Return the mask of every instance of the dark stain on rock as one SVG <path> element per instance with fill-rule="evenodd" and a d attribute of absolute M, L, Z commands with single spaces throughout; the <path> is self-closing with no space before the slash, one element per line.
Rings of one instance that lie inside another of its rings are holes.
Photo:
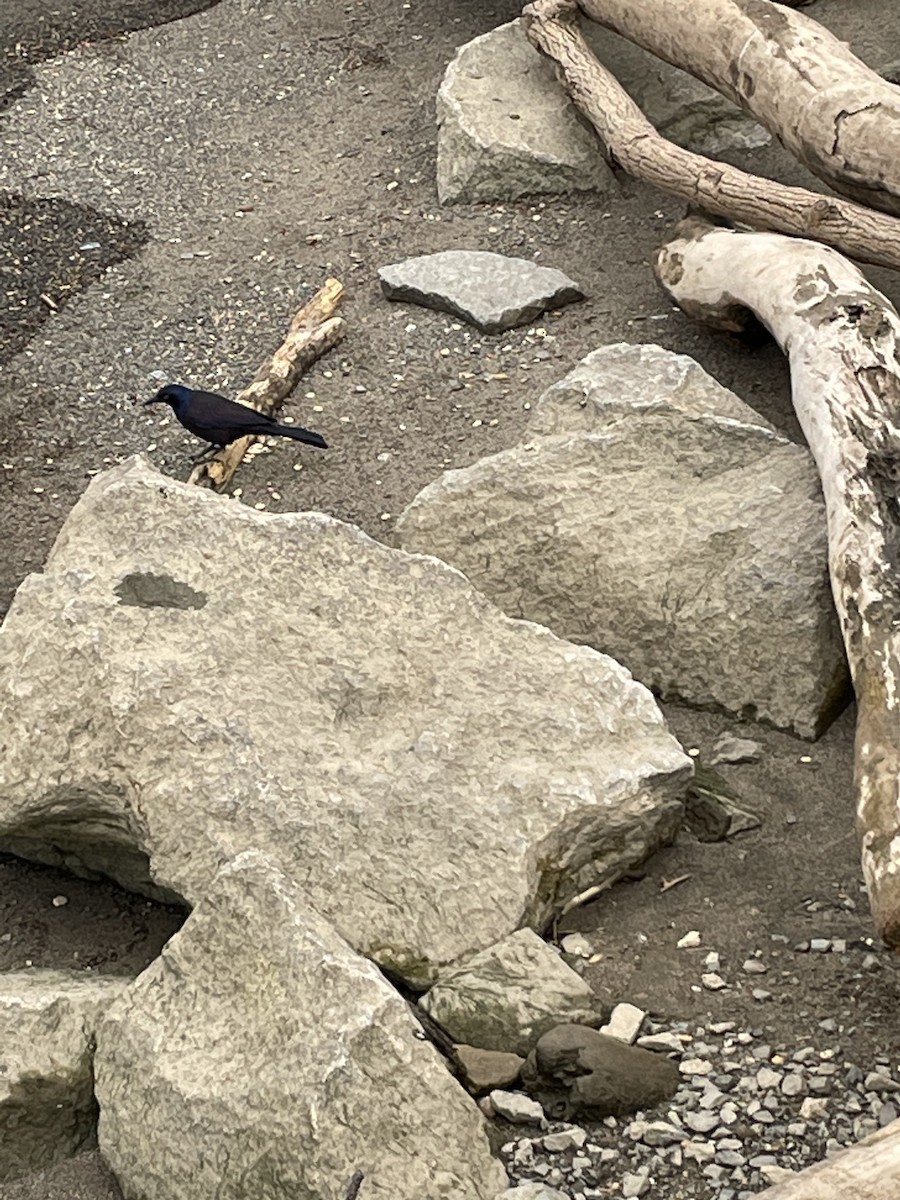
<path fill-rule="evenodd" d="M 205 593 L 197 591 L 184 583 L 164 574 L 136 572 L 125 575 L 114 590 L 121 604 L 142 608 L 199 609 L 206 605 L 207 597 Z"/>

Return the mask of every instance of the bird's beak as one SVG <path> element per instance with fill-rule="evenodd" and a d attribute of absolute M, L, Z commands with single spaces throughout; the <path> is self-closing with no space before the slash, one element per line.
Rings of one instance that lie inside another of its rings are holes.
<path fill-rule="evenodd" d="M 153 404 L 163 402 L 163 401 L 159 394 L 155 394 L 155 395 L 143 401 L 143 406 L 147 406 Z"/>

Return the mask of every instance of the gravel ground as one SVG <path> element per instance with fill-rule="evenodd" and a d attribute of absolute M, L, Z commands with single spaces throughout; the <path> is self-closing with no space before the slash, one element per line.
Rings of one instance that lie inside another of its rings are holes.
<path fill-rule="evenodd" d="M 665 303 L 651 278 L 649 258 L 683 208 L 662 194 L 623 181 L 621 195 L 600 202 L 589 196 L 440 210 L 434 192 L 433 92 L 456 45 L 515 15 L 519 5 L 493 0 L 284 5 L 270 0 L 224 0 L 219 4 L 98 0 L 50 9 L 40 0 L 0 0 L 5 75 L 0 75 L 0 280 L 8 302 L 0 326 L 0 474 L 5 552 L 0 558 L 0 614 L 25 573 L 39 568 L 63 520 L 93 473 L 140 450 L 164 470 L 184 478 L 193 442 L 170 418 L 132 405 L 167 378 L 234 394 L 278 342 L 293 311 L 332 273 L 346 284 L 347 338 L 309 372 L 290 412 L 327 435 L 328 454 L 282 445 L 244 465 L 236 480 L 242 502 L 275 510 L 321 508 L 389 542 L 396 513 L 436 473 L 513 444 L 536 397 L 588 351 L 613 340 L 654 341 L 692 356 L 789 435 L 799 439 L 784 361 L 771 344 L 751 346 L 699 329 Z M 691 1035 L 689 1054 L 712 1062 L 712 1077 L 735 1076 L 715 1114 L 733 1102 L 738 1120 L 698 1133 L 689 1123 L 705 1092 L 694 1087 L 652 1119 L 686 1125 L 691 1138 L 748 1162 L 676 1160 L 679 1146 L 651 1147 L 627 1123 L 590 1130 L 580 1183 L 566 1166 L 573 1193 L 607 1195 L 615 1181 L 652 1163 L 653 1197 L 725 1195 L 761 1185 L 752 1157 L 771 1152 L 788 1167 L 845 1137 L 856 1119 L 877 1119 L 865 1077 L 898 1061 L 897 975 L 893 959 L 861 948 L 869 928 L 851 824 L 852 709 L 813 747 L 771 731 L 667 705 L 667 716 L 682 742 L 706 750 L 725 727 L 755 738 L 765 746 L 761 763 L 732 768 L 728 775 L 764 824 L 730 844 L 703 845 L 686 836 L 647 866 L 646 873 L 568 917 L 566 927 L 595 938 L 604 956 L 587 975 L 605 1001 L 628 1000 L 648 1010 L 657 1025 Z M 180 922 L 181 914 L 51 870 L 0 858 L 0 967 L 80 964 L 121 971 L 140 971 Z M 504 337 L 484 337 L 443 315 L 383 301 L 376 280 L 377 267 L 408 255 L 455 247 L 515 253 L 561 268 L 586 287 L 590 300 Z M 811 10 L 876 66 L 900 55 L 900 10 L 879 0 L 817 0 Z M 0 1190 L 3 1200 L 99 1200 L 119 1195 L 94 1156 Z M 703 960 L 676 949 L 677 937 L 701 929 L 705 948 L 719 953 L 728 988 L 710 993 L 699 982 Z M 747 156 L 746 164 L 794 183 L 810 181 L 776 146 Z M 754 1064 L 803 1078 L 804 1095 L 741 1084 Z M 805 1135 L 789 1133 L 816 1079 L 832 1080 L 827 1113 L 810 1117 Z M 848 942 L 844 953 L 804 953 L 793 948 L 813 936 Z M 871 270 L 872 281 L 900 301 L 895 277 Z M 769 967 L 762 984 L 740 965 L 758 956 Z M 603 1148 L 617 1154 L 594 1168 Z M 745 1061 L 766 1044 L 769 1057 Z"/>

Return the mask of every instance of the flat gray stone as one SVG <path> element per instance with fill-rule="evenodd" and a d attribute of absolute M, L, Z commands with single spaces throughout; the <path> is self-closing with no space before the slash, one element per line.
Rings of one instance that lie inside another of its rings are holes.
<path fill-rule="evenodd" d="M 760 743 L 754 740 L 740 737 L 725 731 L 715 742 L 709 765 L 746 763 L 758 761 L 762 753 L 762 747 Z"/>
<path fill-rule="evenodd" d="M 549 390 L 538 404 L 526 441 L 438 478 L 414 498 L 398 520 L 397 533 L 404 548 L 432 553 L 459 568 L 506 612 L 544 624 L 563 636 L 611 654 L 662 695 L 755 717 L 811 738 L 821 732 L 840 708 L 847 682 L 845 655 L 832 600 L 827 564 L 827 526 L 817 471 L 807 451 L 766 429 L 745 405 L 743 422 L 733 416 L 741 402 L 730 395 L 726 415 L 715 411 L 726 390 L 707 376 L 705 411 L 676 385 L 660 388 L 641 364 L 648 352 L 634 349 L 637 367 L 631 388 L 620 348 L 610 359 L 595 355 L 581 363 L 578 378 Z M 675 363 L 672 374 L 688 376 L 695 396 L 698 376 Z"/>
<path fill-rule="evenodd" d="M 93 1043 L 95 1028 L 106 1008 L 128 988 L 130 979 L 56 970 L 35 970 L 0 974 L 0 1183 L 46 1168 L 96 1144 L 97 1107 L 93 1087 Z"/>
<path fill-rule="evenodd" d="M 369 1194 L 414 1200 L 436 1193 L 458 1200 L 491 1200 L 507 1181 L 503 1169 L 491 1156 L 482 1117 L 413 1018 L 406 1003 L 371 962 L 353 951 L 308 903 L 305 890 L 284 873 L 275 857 L 250 849 L 221 869 L 184 925 L 99 1025 L 96 1058 L 100 1148 L 126 1194 L 146 1200 L 212 1200 L 241 1196 L 285 1200 L 314 1196 L 341 1198 L 355 1169 L 364 1169 Z"/>
<path fill-rule="evenodd" d="M 379 269 L 383 292 L 388 299 L 418 304 L 459 316 L 485 333 L 496 333 L 529 323 L 542 313 L 582 299 L 585 295 L 575 282 L 554 268 L 537 265 L 528 260 L 477 250 L 449 250 L 404 260 Z"/>
<path fill-rule="evenodd" d="M 588 984 L 574 971 L 532 929 L 523 929 L 441 971 L 437 983 L 418 1002 L 456 1041 L 497 1051 L 526 1055 L 540 1035 L 553 1026 L 568 1023 L 599 1025 L 602 1019 L 601 1004 Z"/>
<path fill-rule="evenodd" d="M 499 1115 L 514 1123 L 541 1123 L 544 1119 L 544 1113 L 540 1104 L 528 1096 L 518 1092 L 499 1090 L 491 1091 L 489 1098 L 494 1108 Z"/>
<path fill-rule="evenodd" d="M 576 898 L 613 881 L 676 833 L 691 762 L 668 732 L 653 697 L 612 660 L 505 616 L 446 564 L 388 548 L 322 513 L 266 514 L 159 474 L 137 458 L 94 479 L 63 527 L 44 572 L 27 578 L 15 597 L 0 638 L 0 718 L 5 736 L 0 768 L 0 841 L 33 858 L 52 848 L 135 889 L 162 888 L 196 905 L 221 865 L 250 845 L 276 854 L 313 904 L 354 947 L 422 987 L 433 983 L 441 966 L 492 944 L 524 925 L 542 927 Z M 148 573 L 169 576 L 205 598 L 203 608 L 143 607 L 122 601 L 122 581 Z"/>
<path fill-rule="evenodd" d="M 471 1091 L 477 1094 L 499 1088 L 505 1088 L 513 1084 L 518 1080 L 523 1060 L 520 1056 L 512 1053 L 489 1050 L 464 1044 L 457 1044 L 454 1048 L 463 1073 L 464 1080 Z"/>

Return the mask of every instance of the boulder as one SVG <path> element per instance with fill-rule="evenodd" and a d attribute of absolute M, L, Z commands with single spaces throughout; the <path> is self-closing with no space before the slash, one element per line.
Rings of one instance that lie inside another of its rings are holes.
<path fill-rule="evenodd" d="M 304 891 L 267 855 L 250 849 L 222 868 L 185 924 L 100 1025 L 96 1057 L 96 1090 L 100 1107 L 99 1146 L 127 1195 L 147 1200 L 242 1200 L 246 1197 L 289 1200 L 302 1196 L 342 1197 L 354 1171 L 364 1170 L 366 1200 L 490 1200 L 505 1183 L 505 1172 L 491 1156 L 481 1115 L 422 1034 L 407 1005 L 374 965 L 354 952 L 308 903 Z"/>
<path fill-rule="evenodd" d="M 438 145 L 437 184 L 440 203 L 509 200 L 532 193 L 563 193 L 585 189 L 609 191 L 617 187 L 612 173 L 600 153 L 595 135 L 583 124 L 557 80 L 552 67 L 527 41 L 518 19 L 462 45 L 448 67 L 437 96 Z"/>
<path fill-rule="evenodd" d="M 670 1059 L 582 1026 L 569 1024 L 559 1026 L 541 1036 L 522 1068 L 522 1080 L 527 1089 L 538 1099 L 548 1116 L 557 1119 L 569 1119 L 580 1114 L 595 1119 L 606 1116 L 619 1116 L 651 1108 L 672 1096 L 678 1088 L 680 1079 L 678 1068 Z"/>
<path fill-rule="evenodd" d="M 104 1010 L 128 987 L 130 979 L 53 970 L 0 973 L 0 1046 L 3 1052 L 0 1073 L 0 1183 L 50 1166 L 95 1145 L 97 1118 L 92 1069 L 94 1029 Z"/>
<path fill-rule="evenodd" d="M 437 982 L 419 1003 L 457 1041 L 492 1050 L 526 1055 L 542 1032 L 561 1023 L 601 1024 L 603 1018 L 600 1003 L 588 984 L 531 929 L 521 929 L 483 951 L 478 952 L 443 970 Z"/>
<path fill-rule="evenodd" d="M 504 616 L 461 575 L 437 560 L 392 550 L 322 513 L 268 515 L 154 472 L 144 460 L 131 460 L 94 479 L 63 527 L 43 573 L 23 582 L 0 633 L 0 841 L 51 847 L 138 890 L 152 884 L 197 905 L 220 866 L 249 846 L 270 850 L 351 945 L 424 988 L 441 967 L 526 925 L 541 927 L 580 895 L 607 886 L 675 834 L 693 765 L 669 733 L 652 696 L 612 659 L 560 640 L 546 630 Z M 145 576 L 168 577 L 180 588 L 143 587 Z"/>
<path fill-rule="evenodd" d="M 556 77 L 553 66 L 529 44 L 518 18 L 462 45 L 447 68 L 437 96 L 438 145 L 437 182 L 441 203 L 510 200 L 529 194 L 563 194 L 578 190 L 613 191 L 616 185 L 596 136 L 580 117 Z M 761 126 L 713 89 L 620 37 L 584 22 L 587 39 L 603 62 L 617 76 L 663 135 L 681 145 L 708 155 L 735 148 L 748 149 L 768 143 L 772 138 Z"/>
<path fill-rule="evenodd" d="M 456 315 L 488 334 L 497 333 L 531 322 L 542 313 L 582 299 L 585 294 L 576 283 L 557 269 L 538 265 L 525 259 L 476 250 L 448 250 L 403 260 L 380 269 L 379 275 L 384 293 L 388 299 L 414 303 Z"/>
<path fill-rule="evenodd" d="M 508 614 L 545 624 L 561 636 L 611 654 L 659 694 L 765 721 L 815 738 L 840 709 L 847 695 L 847 670 L 828 577 L 826 519 L 816 469 L 807 451 L 768 430 L 750 410 L 741 422 L 734 396 L 716 413 L 724 389 L 710 380 L 702 403 L 697 400 L 698 374 L 678 363 L 661 389 L 644 361 L 628 391 L 620 351 L 606 359 L 593 355 L 540 401 L 526 442 L 438 478 L 415 497 L 398 520 L 397 535 L 404 549 L 435 554 L 460 569 Z"/>

